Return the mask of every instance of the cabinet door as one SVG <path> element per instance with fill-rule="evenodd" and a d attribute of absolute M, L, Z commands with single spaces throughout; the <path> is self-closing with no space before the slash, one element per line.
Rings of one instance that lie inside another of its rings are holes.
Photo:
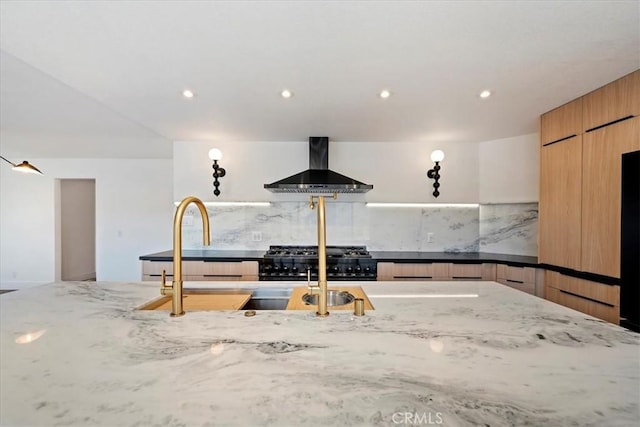
<path fill-rule="evenodd" d="M 621 212 L 621 154 L 640 150 L 640 116 L 584 134 L 583 155 L 582 213 L 582 270 L 612 277 L 620 277 Z"/>
<path fill-rule="evenodd" d="M 566 276 L 556 272 L 546 271 L 545 276 L 545 298 L 549 300 L 573 309 L 613 323 L 618 324 L 619 320 L 620 287 L 608 285 L 577 278 Z"/>
<path fill-rule="evenodd" d="M 378 262 L 377 267 L 377 281 L 390 281 L 399 280 L 412 281 L 435 280 L 445 280 L 449 279 L 449 263 L 392 263 Z"/>
<path fill-rule="evenodd" d="M 449 272 L 451 279 L 455 280 L 464 279 L 473 279 L 478 280 L 483 278 L 483 264 L 461 264 L 451 263 L 449 266 Z"/>
<path fill-rule="evenodd" d="M 581 203 L 582 135 L 578 136 L 553 144 L 541 148 L 540 161 L 541 166 L 540 175 L 539 233 L 539 262 L 580 270 L 581 254 Z"/>
<path fill-rule="evenodd" d="M 640 69 L 596 90 L 588 94 L 583 97 L 583 124 L 585 131 L 614 121 L 622 118 L 634 115 L 640 115 Z"/>
<path fill-rule="evenodd" d="M 542 115 L 540 121 L 540 140 L 542 145 L 576 135 L 583 133 L 582 124 L 582 98 L 577 99 L 548 112 Z"/>

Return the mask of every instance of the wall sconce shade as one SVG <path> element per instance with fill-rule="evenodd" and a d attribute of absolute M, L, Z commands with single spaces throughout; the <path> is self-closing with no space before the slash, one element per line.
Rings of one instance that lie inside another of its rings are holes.
<path fill-rule="evenodd" d="M 213 162 L 212 167 L 214 171 L 212 175 L 214 179 L 213 183 L 214 189 L 214 194 L 217 198 L 221 193 L 219 189 L 220 184 L 219 179 L 226 175 L 226 170 L 219 165 L 218 161 L 222 159 L 222 152 L 216 148 L 212 148 L 209 152 L 209 157 Z"/>
<path fill-rule="evenodd" d="M 8 160 L 2 156 L 0 156 L 1 159 L 12 165 L 12 169 L 15 171 L 26 173 L 33 173 L 43 175 L 43 174 L 39 169 L 32 165 L 27 161 L 26 160 L 19 164 L 16 164 Z"/>
<path fill-rule="evenodd" d="M 434 189 L 433 196 L 437 198 L 440 194 L 439 190 L 438 190 L 440 186 L 439 182 L 440 176 L 439 172 L 441 168 L 439 164 L 444 158 L 444 152 L 441 150 L 434 150 L 431 154 L 431 159 L 435 164 L 433 169 L 428 170 L 427 175 L 429 179 L 434 179 L 433 187 Z"/>

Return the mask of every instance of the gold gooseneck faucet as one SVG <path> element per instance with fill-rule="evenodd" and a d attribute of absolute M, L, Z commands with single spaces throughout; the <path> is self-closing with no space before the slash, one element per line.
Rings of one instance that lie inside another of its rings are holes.
<path fill-rule="evenodd" d="M 182 256 L 182 225 L 183 217 L 187 207 L 190 203 L 194 203 L 198 208 L 201 214 L 203 223 L 203 242 L 206 246 L 210 245 L 210 227 L 209 220 L 206 208 L 201 200 L 193 196 L 189 196 L 182 200 L 175 213 L 173 227 L 173 281 L 171 286 L 166 286 L 166 275 L 164 270 L 162 276 L 161 295 L 172 295 L 172 310 L 170 314 L 173 318 L 184 315 L 183 304 Z"/>
<path fill-rule="evenodd" d="M 330 315 L 327 308 L 328 292 L 326 260 L 326 227 L 325 204 L 325 200 L 324 196 L 316 196 L 318 208 L 317 213 L 318 252 L 318 285 L 309 288 L 312 290 L 319 290 L 318 301 L 318 310 L 316 313 L 317 316 L 324 317 Z M 311 209 L 315 208 L 314 196 L 311 196 L 309 205 Z M 333 193 L 333 198 L 337 199 L 337 194 Z"/>

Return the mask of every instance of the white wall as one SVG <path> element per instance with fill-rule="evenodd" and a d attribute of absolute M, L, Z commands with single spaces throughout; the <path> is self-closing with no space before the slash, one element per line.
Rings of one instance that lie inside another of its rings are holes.
<path fill-rule="evenodd" d="M 539 152 L 539 138 L 538 133 L 479 143 L 479 191 L 480 203 L 511 203 L 538 202 Z"/>
<path fill-rule="evenodd" d="M 55 230 L 55 182 L 56 178 L 96 179 L 96 271 L 98 280 L 113 281 L 140 280 L 140 255 L 170 248 L 172 243 L 172 159 L 28 159 L 43 171 L 44 176 L 20 174 L 12 171 L 8 164 L 0 168 L 0 228 L 2 237 L 0 241 L 0 284 L 2 288 L 20 287 L 35 283 L 46 283 L 54 280 L 56 259 Z"/>
<path fill-rule="evenodd" d="M 339 199 L 343 201 L 406 202 L 446 202 L 469 203 L 478 202 L 478 144 L 474 143 L 364 143 L 331 141 L 329 149 L 329 168 L 335 171 L 374 186 L 374 190 L 362 195 L 340 195 Z M 174 142 L 174 199 L 179 200 L 189 195 L 194 195 L 205 201 L 295 201 L 304 200 L 309 196 L 293 194 L 273 194 L 263 188 L 263 184 L 278 180 L 308 168 L 308 141 L 294 142 Z M 432 181 L 426 177 L 427 170 L 433 167 L 429 154 L 436 148 L 444 150 L 446 156 L 441 165 L 441 196 L 437 199 L 432 196 Z M 221 149 L 224 156 L 220 163 L 227 171 L 227 175 L 220 180 L 221 195 L 217 199 L 213 194 L 211 162 L 208 157 L 208 150 L 214 147 Z"/>

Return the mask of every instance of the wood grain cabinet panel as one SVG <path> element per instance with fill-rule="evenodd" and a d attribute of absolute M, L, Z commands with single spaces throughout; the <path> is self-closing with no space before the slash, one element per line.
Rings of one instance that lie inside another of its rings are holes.
<path fill-rule="evenodd" d="M 582 122 L 582 97 L 561 106 L 542 115 L 540 120 L 540 139 L 541 145 L 560 140 L 565 138 L 583 133 Z"/>
<path fill-rule="evenodd" d="M 183 261 L 183 281 L 258 281 L 258 265 L 257 261 L 224 262 Z M 152 281 L 159 280 L 163 269 L 166 270 L 167 277 L 173 277 L 173 262 L 142 261 L 142 280 L 146 281 L 148 280 Z"/>
<path fill-rule="evenodd" d="M 551 145 L 541 147 L 540 158 L 539 242 L 539 262 L 565 267 L 577 270 L 581 269 L 581 211 L 582 173 L 582 135 L 577 136 Z"/>
<path fill-rule="evenodd" d="M 614 121 L 625 117 L 640 115 L 640 69 L 600 88 L 584 96 L 583 97 L 583 126 L 585 131 Z"/>
<path fill-rule="evenodd" d="M 483 264 L 461 264 L 451 263 L 449 266 L 449 272 L 451 279 L 456 280 L 479 280 L 483 278 Z"/>
<path fill-rule="evenodd" d="M 584 135 L 582 168 L 583 172 L 582 185 L 582 251 L 581 264 L 582 270 L 612 277 L 620 277 L 621 204 L 621 154 L 640 150 L 640 116 L 589 132 Z"/>
<path fill-rule="evenodd" d="M 545 298 L 549 300 L 576 310 L 613 323 L 619 324 L 619 317 L 620 287 L 608 285 L 568 276 L 562 274 L 557 272 L 547 271 L 545 274 Z"/>
<path fill-rule="evenodd" d="M 510 266 L 502 264 L 498 264 L 496 269 L 497 273 L 496 274 L 497 278 L 496 281 L 507 286 L 523 291 L 532 295 L 539 295 L 536 291 L 536 269 L 531 267 L 524 267 Z"/>
<path fill-rule="evenodd" d="M 378 262 L 377 267 L 377 281 L 384 281 L 405 280 L 409 281 L 432 280 L 447 280 L 449 277 L 449 263 L 405 263 L 383 262 Z"/>
<path fill-rule="evenodd" d="M 162 262 L 146 261 L 142 261 L 142 268 L 143 280 L 145 276 L 153 276 L 160 277 L 164 269 L 166 272 L 167 276 L 172 276 L 173 272 L 173 262 Z M 153 280 L 152 278 L 147 280 Z"/>

